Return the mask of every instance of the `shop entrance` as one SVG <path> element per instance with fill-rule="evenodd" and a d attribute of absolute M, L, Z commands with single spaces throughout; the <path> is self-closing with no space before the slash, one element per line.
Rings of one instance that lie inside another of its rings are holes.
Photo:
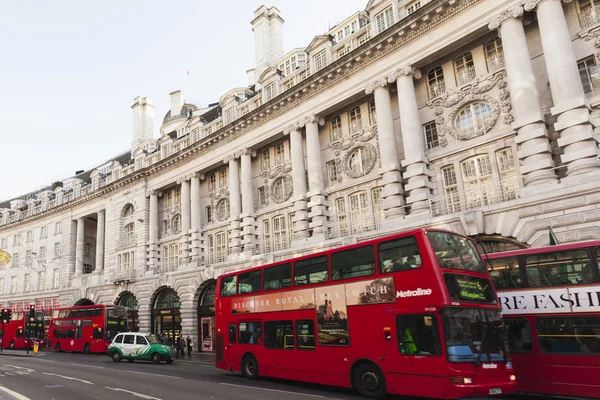
<path fill-rule="evenodd" d="M 215 299 L 216 283 L 215 281 L 207 285 L 200 296 L 198 307 L 198 328 L 199 330 L 198 335 L 199 341 L 198 346 L 198 351 L 207 352 L 213 352 L 214 347 L 215 329 Z"/>
<path fill-rule="evenodd" d="M 163 333 L 169 337 L 171 343 L 175 343 L 181 334 L 181 323 L 180 300 L 175 290 L 168 288 L 162 290 L 158 295 L 153 305 L 152 314 L 152 334 L 159 335 Z"/>

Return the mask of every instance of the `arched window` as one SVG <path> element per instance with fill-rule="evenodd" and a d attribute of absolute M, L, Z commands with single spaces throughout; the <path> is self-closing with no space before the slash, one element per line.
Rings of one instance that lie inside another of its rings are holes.
<path fill-rule="evenodd" d="M 160 293 L 155 301 L 154 308 L 155 310 L 167 309 L 180 308 L 180 301 L 179 297 L 176 292 L 172 289 L 166 289 Z"/>
<path fill-rule="evenodd" d="M 427 77 L 428 81 L 429 95 L 430 98 L 434 98 L 444 93 L 446 89 L 443 70 L 441 66 L 438 66 L 429 71 Z"/>
<path fill-rule="evenodd" d="M 128 204 L 124 207 L 123 212 L 123 217 L 128 217 L 133 215 L 135 210 L 132 204 Z"/>
<path fill-rule="evenodd" d="M 456 118 L 455 125 L 456 129 L 461 132 L 462 136 L 472 138 L 485 134 L 491 124 L 493 111 L 494 111 L 493 107 L 484 102 L 477 102 L 466 105 L 458 114 Z"/>
<path fill-rule="evenodd" d="M 181 231 L 181 216 L 178 214 L 174 216 L 172 220 L 172 229 L 174 234 L 179 234 Z"/>
<path fill-rule="evenodd" d="M 348 158 L 348 162 L 347 167 L 351 173 L 351 177 L 355 178 L 365 176 L 372 168 L 376 160 L 374 159 L 375 155 L 366 147 L 359 147 L 352 152 Z"/>
<path fill-rule="evenodd" d="M 288 175 L 284 175 L 274 181 L 272 189 L 272 199 L 277 203 L 281 203 L 287 200 L 291 195 L 293 191 L 293 183 L 292 178 Z"/>
<path fill-rule="evenodd" d="M 217 213 L 217 218 L 220 222 L 221 221 L 227 220 L 230 216 L 230 209 L 229 200 L 224 198 L 220 200 L 217 204 L 216 215 Z"/>
<path fill-rule="evenodd" d="M 580 23 L 582 28 L 586 28 L 596 24 L 600 22 L 600 0 L 578 0 L 577 5 L 578 3 L 579 15 Z"/>
<path fill-rule="evenodd" d="M 500 38 L 496 38 L 485 45 L 485 52 L 488 70 L 489 72 L 493 72 L 498 70 L 504 67 L 504 57 L 503 53 L 502 42 Z"/>
<path fill-rule="evenodd" d="M 466 52 L 455 59 L 455 65 L 457 84 L 461 86 L 475 79 L 476 76 L 473 59 L 471 52 Z"/>

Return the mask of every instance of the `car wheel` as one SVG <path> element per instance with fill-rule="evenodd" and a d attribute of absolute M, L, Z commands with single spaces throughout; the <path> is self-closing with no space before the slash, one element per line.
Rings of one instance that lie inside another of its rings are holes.
<path fill-rule="evenodd" d="M 84 347 L 84 354 L 88 355 L 89 353 L 90 355 L 90 347 L 89 343 L 86 343 Z"/>
<path fill-rule="evenodd" d="M 359 393 L 364 397 L 374 399 L 382 399 L 386 394 L 385 379 L 378 367 L 371 363 L 366 363 L 359 366 L 356 369 L 354 373 L 353 380 L 355 386 Z"/>
<path fill-rule="evenodd" d="M 56 343 L 55 348 L 55 352 L 59 352 L 61 351 L 60 348 L 60 343 Z"/>
<path fill-rule="evenodd" d="M 117 352 L 115 352 L 112 354 L 112 358 L 113 362 L 120 362 L 122 358 L 121 359 L 121 355 Z"/>
<path fill-rule="evenodd" d="M 151 358 L 153 363 L 158 364 L 160 363 L 160 355 L 157 353 L 153 353 Z"/>
<path fill-rule="evenodd" d="M 249 355 L 244 357 L 242 361 L 242 372 L 243 376 L 249 379 L 253 380 L 258 378 L 259 374 L 258 363 L 256 359 L 253 355 Z"/>
<path fill-rule="evenodd" d="M 9 345 L 9 349 L 14 350 L 15 346 L 14 347 L 14 342 L 11 341 Z"/>
<path fill-rule="evenodd" d="M 132 359 L 128 359 L 126 360 L 130 363 L 132 363 L 136 360 Z"/>

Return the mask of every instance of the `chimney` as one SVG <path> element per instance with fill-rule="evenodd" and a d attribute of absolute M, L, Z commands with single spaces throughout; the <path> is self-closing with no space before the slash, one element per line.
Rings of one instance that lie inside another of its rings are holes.
<path fill-rule="evenodd" d="M 146 97 L 135 97 L 134 103 L 131 107 L 133 111 L 133 135 L 132 148 L 147 140 L 153 139 L 154 111 L 154 106 L 151 100 Z"/>
<path fill-rule="evenodd" d="M 263 5 L 254 12 L 254 18 L 251 22 L 253 29 L 255 40 L 255 53 L 256 63 L 254 77 L 256 82 L 267 68 L 274 67 L 277 60 L 283 56 L 283 44 L 282 29 L 284 21 L 279 14 L 279 10 L 275 7 L 268 8 Z"/>
<path fill-rule="evenodd" d="M 184 99 L 183 94 L 180 90 L 178 90 L 171 93 L 170 92 L 171 110 L 171 117 L 173 117 L 177 116 L 181 114 L 181 110 L 184 103 Z"/>

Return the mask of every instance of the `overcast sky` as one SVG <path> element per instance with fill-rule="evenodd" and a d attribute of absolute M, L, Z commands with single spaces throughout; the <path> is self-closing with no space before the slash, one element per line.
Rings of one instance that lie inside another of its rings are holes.
<path fill-rule="evenodd" d="M 137 95 L 150 97 L 156 107 L 154 132 L 157 138 L 160 123 L 169 106 L 169 93 L 182 88 L 187 99 L 200 103 L 214 102 L 231 88 L 247 85 L 246 70 L 254 67 L 254 42 L 250 24 L 254 11 L 262 4 L 278 7 L 284 20 L 284 51 L 307 46 L 314 36 L 323 33 L 337 23 L 366 6 L 368 0 L 273 0 L 266 2 L 251 0 L 206 1 L 114 0 L 67 0 L 45 1 L 24 0 L 2 3 L 0 16 L 0 201 L 19 196 L 73 174 L 77 170 L 88 169 L 128 149 L 132 139 L 132 116 L 130 107 Z M 192 75 L 185 83 L 184 65 Z"/>

